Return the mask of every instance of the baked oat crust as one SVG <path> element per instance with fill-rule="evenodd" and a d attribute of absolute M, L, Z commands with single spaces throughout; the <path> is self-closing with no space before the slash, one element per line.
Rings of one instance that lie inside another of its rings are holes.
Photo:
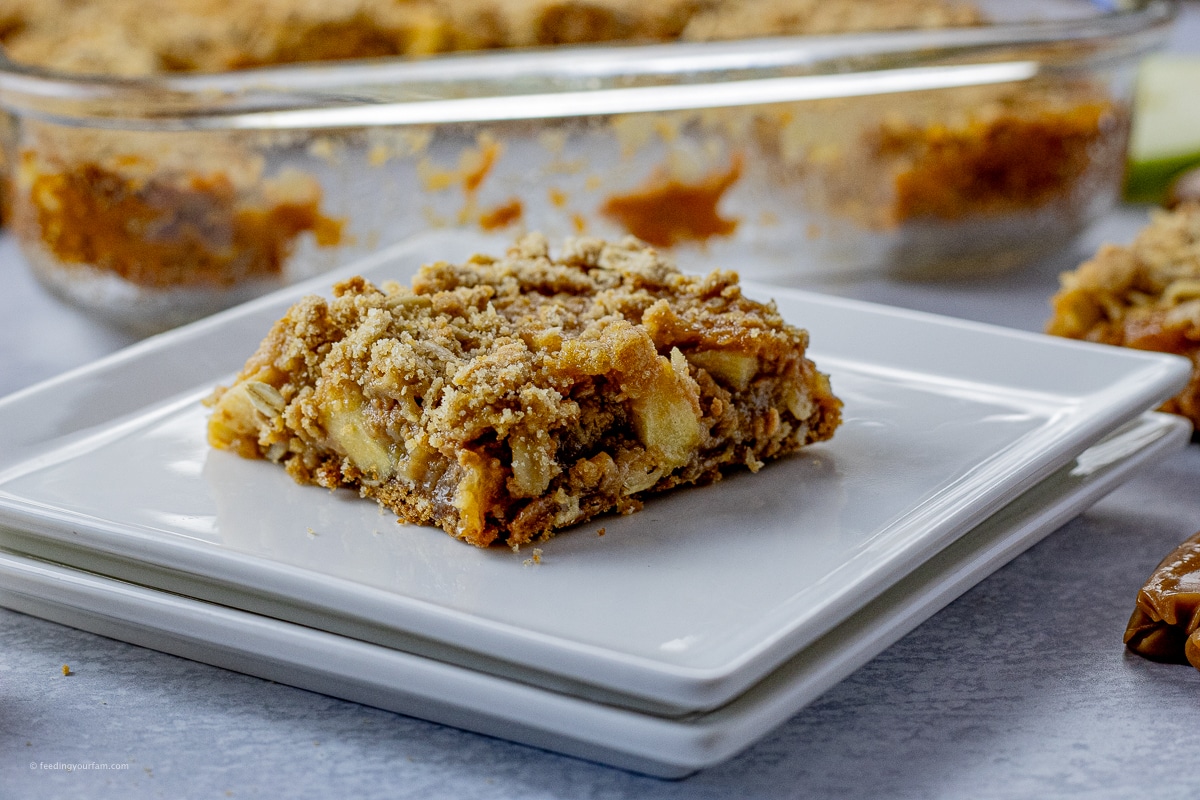
<path fill-rule="evenodd" d="M 684 275 L 652 249 L 631 238 L 613 244 L 594 239 L 571 240 L 554 260 L 544 237 L 532 233 L 499 259 L 478 255 L 462 265 L 436 263 L 422 268 L 410 288 L 355 278 L 335 286 L 333 299 L 306 297 L 278 321 L 231 386 L 215 391 L 208 435 L 214 447 L 280 462 L 298 482 L 355 489 L 395 512 L 402 521 L 433 524 L 478 547 L 503 542 L 515 548 L 603 513 L 636 511 L 646 496 L 684 484 L 709 484 L 730 468 L 760 469 L 764 461 L 831 437 L 840 422 L 840 405 L 826 378 L 805 355 L 809 335 L 785 323 L 773 307 L 744 298 L 733 272 L 717 271 L 703 278 Z"/>

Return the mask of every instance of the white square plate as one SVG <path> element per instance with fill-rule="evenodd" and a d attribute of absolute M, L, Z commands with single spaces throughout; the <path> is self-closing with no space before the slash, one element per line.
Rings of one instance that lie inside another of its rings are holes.
<path fill-rule="evenodd" d="M 163 592 L 0 551 L 0 604 L 90 631 L 273 680 L 447 724 L 662 777 L 678 777 L 725 760 L 752 744 L 983 578 L 1102 497 L 1143 464 L 1159 459 L 1186 444 L 1191 427 L 1181 418 L 1149 413 L 1089 450 L 956 541 L 730 703 L 713 712 L 666 718 L 598 703 L 495 676 L 470 664 L 454 665 L 218 605 Z"/>
<path fill-rule="evenodd" d="M 242 365 L 274 320 L 311 285 L 294 288 L 151 340 L 97 364 L 0 401 L 0 522 L 12 529 L 5 546 L 72 566 L 561 690 L 664 715 L 714 709 L 737 696 L 1108 432 L 1183 388 L 1190 362 L 1170 356 L 1090 345 L 773 287 L 746 286 L 749 296 L 774 297 L 785 318 L 811 331 L 814 358 L 845 402 L 845 422 L 833 440 L 749 474 L 654 499 L 638 514 L 586 523 L 544 544 L 541 564 L 527 563 L 532 553 L 474 549 L 430 527 L 402 526 L 357 496 L 296 485 L 275 465 L 211 451 L 205 444 L 203 396 Z M 423 261 L 464 257 L 477 243 L 443 233 L 405 244 L 346 270 L 376 280 L 407 279 Z"/>

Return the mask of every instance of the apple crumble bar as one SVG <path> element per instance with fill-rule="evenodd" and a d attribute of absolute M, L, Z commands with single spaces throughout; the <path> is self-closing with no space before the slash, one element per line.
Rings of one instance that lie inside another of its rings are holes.
<path fill-rule="evenodd" d="M 531 233 L 500 258 L 478 255 L 461 265 L 437 263 L 421 268 L 410 289 L 391 283 L 377 287 L 360 277 L 335 285 L 331 301 L 311 295 L 294 306 L 276 324 L 230 386 L 214 392 L 208 434 L 214 447 L 279 462 L 298 482 L 357 489 L 411 523 L 434 524 L 476 547 L 500 542 L 515 548 L 602 513 L 637 511 L 646 496 L 680 485 L 715 482 L 730 467 L 760 468 L 764 461 L 831 437 L 841 420 L 841 406 L 827 379 L 806 356 L 808 333 L 785 323 L 775 308 L 743 297 L 734 272 L 716 271 L 705 277 L 685 276 L 654 250 L 631 238 L 615 244 L 588 238 L 569 240 L 559 258 L 551 258 L 545 237 Z"/>
<path fill-rule="evenodd" d="M 1200 427 L 1200 203 L 1187 203 L 1170 212 L 1154 210 L 1150 222 L 1129 246 L 1104 245 L 1093 258 L 1061 278 L 1061 289 L 1052 299 L 1053 315 L 1046 327 L 1048 333 L 1067 337 L 1187 356 L 1194 363 L 1192 378 L 1183 391 L 1164 405 L 1163 410 L 1181 414 Z"/>

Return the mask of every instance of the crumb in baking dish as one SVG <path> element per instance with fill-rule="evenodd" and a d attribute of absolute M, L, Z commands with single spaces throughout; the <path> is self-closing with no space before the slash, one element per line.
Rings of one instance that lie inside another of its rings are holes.
<path fill-rule="evenodd" d="M 1035 94 L 1028 93 L 1019 104 L 987 114 L 977 114 L 952 126 L 943 121 L 922 125 L 881 125 L 878 146 L 881 159 L 894 163 L 895 201 L 891 219 L 895 223 L 921 218 L 954 219 L 977 214 L 999 214 L 1027 208 L 1036 208 L 1063 196 L 1084 177 L 1092 162 L 1090 152 L 1105 133 L 1106 120 L 1114 111 L 1108 102 L 1083 102 L 1060 109 L 1038 102 Z"/>
<path fill-rule="evenodd" d="M 698 41 L 909 28 L 933 28 L 982 24 L 983 16 L 973 4 L 956 0 L 664 0 L 648 3 L 641 0 L 253 0 L 0 0 L 0 43 L 14 62 L 78 74 L 129 76 L 186 72 L 218 72 L 271 65 L 394 56 L 419 57 L 449 52 L 611 42 Z"/>
<path fill-rule="evenodd" d="M 890 231 L 911 224 L 944 224 L 1057 208 L 1070 215 L 1091 201 L 1086 187 L 1112 185 L 1123 162 L 1128 114 L 1103 88 L 1086 81 L 1059 80 L 908 93 L 900 105 L 891 97 L 815 100 L 802 115 L 787 107 L 762 114 L 755 127 L 755 139 L 778 165 L 771 178 L 808 187 L 807 204 L 871 230 Z M 825 124 L 811 125 L 812 118 L 821 118 Z"/>
<path fill-rule="evenodd" d="M 277 322 L 230 386 L 214 391 L 207 433 L 214 447 L 280 463 L 298 482 L 356 489 L 412 523 L 435 525 L 480 548 L 498 542 L 516 548 L 601 514 L 635 512 L 649 495 L 682 485 L 711 483 L 733 467 L 757 471 L 765 461 L 830 438 L 841 421 L 841 406 L 827 379 L 806 356 L 808 334 L 784 321 L 773 306 L 743 297 L 734 272 L 716 271 L 703 278 L 684 275 L 651 248 L 631 238 L 614 243 L 588 238 L 568 240 L 558 258 L 552 258 L 545 237 L 530 233 L 500 258 L 478 255 L 463 264 L 434 263 L 421 268 L 410 288 L 355 278 L 336 285 L 333 298 L 306 297 Z"/>
<path fill-rule="evenodd" d="M 342 241 L 344 221 L 321 213 L 322 191 L 315 178 L 296 171 L 284 172 L 248 188 L 239 187 L 229 169 L 178 172 L 133 164 L 129 158 L 117 167 L 86 159 L 55 169 L 37 165 L 39 159 L 33 151 L 23 153 L 20 181 L 30 201 L 13 220 L 21 234 L 40 244 L 63 265 L 87 265 L 143 287 L 231 286 L 247 279 L 279 276 L 301 233 L 312 233 L 318 247 L 334 247 Z"/>

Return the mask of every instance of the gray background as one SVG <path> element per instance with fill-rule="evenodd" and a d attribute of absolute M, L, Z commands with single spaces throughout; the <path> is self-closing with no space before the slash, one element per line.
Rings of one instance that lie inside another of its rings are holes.
<path fill-rule="evenodd" d="M 1125 654 L 1120 641 L 1137 589 L 1161 557 L 1200 527 L 1200 445 L 1194 445 L 1141 473 L 1100 503 L 976 587 L 746 752 L 729 762 L 678 782 L 660 781 L 248 677 L 0 610 L 0 798 L 317 797 L 511 798 L 1088 797 L 1200 797 L 1195 743 L 1200 732 L 1200 670 L 1155 664 Z M 1144 222 L 1146 209 L 1126 207 L 1111 215 L 1068 251 L 1019 274 L 950 284 L 906 284 L 881 281 L 826 288 L 838 294 L 1039 331 L 1060 271 L 1071 268 L 1104 241 L 1127 242 Z M 0 396 L 112 351 L 133 340 L 95 325 L 50 297 L 33 282 L 10 236 L 0 237 Z M 1189 3 L 1171 48 L 1200 52 L 1200 9 Z M 121 771 L 30 769 L 30 762 L 128 764 Z"/>

